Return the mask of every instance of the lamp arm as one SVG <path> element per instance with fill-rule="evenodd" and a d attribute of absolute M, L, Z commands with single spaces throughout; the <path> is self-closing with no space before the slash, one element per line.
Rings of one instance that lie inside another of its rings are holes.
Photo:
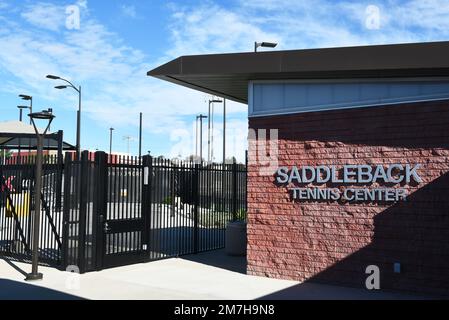
<path fill-rule="evenodd" d="M 72 88 L 78 92 L 79 94 L 79 89 L 77 88 L 76 87 L 73 83 L 66 79 L 62 78 L 59 79 L 69 84 L 71 88 Z"/>
<path fill-rule="evenodd" d="M 49 130 L 50 126 L 53 121 L 53 119 L 52 117 L 49 121 L 49 122 L 44 132 L 43 131 L 43 135 L 46 135 L 47 131 Z"/>

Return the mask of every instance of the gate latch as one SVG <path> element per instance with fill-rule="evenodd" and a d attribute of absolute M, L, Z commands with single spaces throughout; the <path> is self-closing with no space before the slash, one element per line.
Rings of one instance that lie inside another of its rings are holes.
<path fill-rule="evenodd" d="M 104 231 L 106 232 L 110 232 L 111 230 L 111 229 L 108 224 L 107 221 L 104 225 Z"/>

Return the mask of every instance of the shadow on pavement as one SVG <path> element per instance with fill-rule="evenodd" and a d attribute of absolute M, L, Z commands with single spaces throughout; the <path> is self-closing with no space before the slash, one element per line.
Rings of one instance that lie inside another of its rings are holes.
<path fill-rule="evenodd" d="M 4 279 L 0 279 L 0 300 L 83 300 L 82 298 L 71 295 L 57 291 L 28 284 Z"/>
<path fill-rule="evenodd" d="M 423 297 L 405 294 L 382 291 L 371 291 L 358 288 L 354 288 L 321 284 L 314 282 L 306 282 L 259 298 L 258 300 L 427 300 L 432 298 L 427 297 Z"/>
<path fill-rule="evenodd" d="M 207 265 L 243 274 L 246 274 L 247 264 L 246 257 L 240 257 L 230 256 L 226 254 L 224 250 L 215 250 L 213 251 L 201 253 L 194 255 L 183 256 L 182 259 Z"/>

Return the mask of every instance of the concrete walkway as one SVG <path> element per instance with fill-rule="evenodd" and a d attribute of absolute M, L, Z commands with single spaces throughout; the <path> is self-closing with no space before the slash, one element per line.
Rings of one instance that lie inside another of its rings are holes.
<path fill-rule="evenodd" d="M 244 275 L 245 260 L 241 258 L 227 257 L 222 250 L 193 256 L 189 256 L 181 259 L 172 259 L 124 267 L 79 275 L 59 271 L 55 269 L 43 267 L 39 269 L 44 275 L 43 281 L 30 284 L 24 281 L 24 274 L 30 270 L 30 265 L 21 263 L 0 260 L 0 299 L 91 299 L 186 300 L 209 300 L 222 299 L 229 300 L 281 299 L 414 299 L 418 297 L 391 293 L 379 292 L 373 292 L 365 290 L 308 283 L 301 284 L 297 282 L 255 277 Z"/>

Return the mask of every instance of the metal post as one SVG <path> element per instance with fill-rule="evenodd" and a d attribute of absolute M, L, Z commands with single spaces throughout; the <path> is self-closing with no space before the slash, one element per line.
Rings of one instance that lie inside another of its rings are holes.
<path fill-rule="evenodd" d="M 139 138 L 139 159 L 142 155 L 142 138 L 143 122 L 143 113 L 140 113 L 140 121 Z"/>
<path fill-rule="evenodd" d="M 212 162 L 213 164 L 214 158 L 214 110 L 215 112 L 214 106 L 215 108 L 214 104 L 212 104 L 211 119 L 211 149 L 210 162 Z"/>
<path fill-rule="evenodd" d="M 103 261 L 105 246 L 106 236 L 104 232 L 104 224 L 107 219 L 108 188 L 108 164 L 107 155 L 103 152 L 96 152 L 95 155 L 96 179 L 95 194 L 93 205 L 93 212 L 95 215 L 92 220 L 93 240 L 93 264 L 97 272 L 103 269 Z"/>
<path fill-rule="evenodd" d="M 153 165 L 153 158 L 149 155 L 143 157 L 142 162 L 144 178 L 142 179 L 143 181 L 141 196 L 141 209 L 142 215 L 144 222 L 144 231 L 142 235 L 142 242 L 146 247 L 145 254 L 147 259 L 151 259 L 153 242 L 153 238 L 154 234 L 152 233 L 153 227 L 153 223 L 151 218 L 152 214 L 152 187 Z"/>
<path fill-rule="evenodd" d="M 210 162 L 211 148 L 211 113 L 211 101 L 209 101 L 208 110 L 208 162 Z"/>
<path fill-rule="evenodd" d="M 196 255 L 199 251 L 198 232 L 198 228 L 199 198 L 199 170 L 200 166 L 199 164 L 195 164 L 193 183 L 193 187 L 194 207 L 194 221 L 193 240 L 193 244 L 194 252 Z"/>
<path fill-rule="evenodd" d="M 31 96 L 30 101 L 30 114 L 34 113 L 33 112 L 33 99 Z M 30 124 L 32 124 L 32 120 L 30 118 Z"/>
<path fill-rule="evenodd" d="M 233 184 L 232 191 L 232 208 L 233 220 L 234 222 L 237 221 L 237 164 L 235 158 L 232 167 L 232 176 L 233 176 L 232 180 Z"/>
<path fill-rule="evenodd" d="M 71 186 L 72 164 L 72 153 L 67 153 L 65 157 L 64 164 L 64 195 L 63 203 L 64 201 L 63 210 L 63 232 L 62 263 L 64 270 L 71 264 L 76 262 L 72 261 L 69 261 L 69 243 L 68 238 L 69 240 L 70 224 L 69 226 L 70 219 L 71 197 L 72 199 L 71 190 Z"/>
<path fill-rule="evenodd" d="M 21 164 L 21 139 L 19 136 L 18 152 L 18 157 L 16 165 L 17 164 Z M 23 111 L 22 108 L 19 108 L 20 112 L 19 121 L 22 122 Z"/>
<path fill-rule="evenodd" d="M 44 276 L 40 273 L 38 273 L 39 240 L 40 222 L 41 198 L 41 193 L 43 152 L 43 135 L 37 133 L 37 148 L 36 167 L 35 188 L 34 192 L 35 200 L 35 207 L 33 221 L 33 231 L 32 254 L 32 270 L 31 274 L 28 274 L 25 280 L 28 281 L 42 280 Z"/>
<path fill-rule="evenodd" d="M 225 164 L 226 158 L 226 99 L 224 99 L 224 107 L 223 124 L 223 165 Z"/>
<path fill-rule="evenodd" d="M 63 163 L 64 159 L 63 158 L 63 131 L 61 130 L 59 131 L 58 132 L 58 143 L 57 160 L 58 170 L 57 177 L 56 198 L 56 208 L 59 212 L 61 210 L 62 202 L 62 191 Z"/>
<path fill-rule="evenodd" d="M 79 86 L 79 92 L 78 90 L 79 96 L 79 107 L 77 113 L 77 133 L 76 142 L 77 156 L 77 160 L 79 160 L 80 159 L 81 151 L 80 141 L 81 137 L 81 132 L 80 134 L 81 128 L 81 114 L 82 106 L 81 102 L 82 92 L 81 86 Z"/>
<path fill-rule="evenodd" d="M 202 157 L 203 149 L 203 144 L 202 146 L 203 140 L 203 118 L 204 117 L 200 116 L 200 163 L 204 162 L 203 161 L 203 155 Z"/>
<path fill-rule="evenodd" d="M 195 138 L 195 161 L 197 160 L 198 156 L 198 117 L 197 115 L 195 124 L 196 126 L 195 131 L 196 129 Z"/>
<path fill-rule="evenodd" d="M 78 251 L 78 266 L 81 273 L 85 273 L 86 269 L 86 232 L 87 203 L 89 187 L 88 182 L 89 172 L 89 151 L 84 151 L 81 155 L 80 169 L 78 187 L 76 191 L 79 192 L 79 208 Z"/>
<path fill-rule="evenodd" d="M 112 162 L 112 144 L 113 138 L 112 133 L 113 135 L 114 128 L 110 128 L 110 143 L 109 154 Z"/>

